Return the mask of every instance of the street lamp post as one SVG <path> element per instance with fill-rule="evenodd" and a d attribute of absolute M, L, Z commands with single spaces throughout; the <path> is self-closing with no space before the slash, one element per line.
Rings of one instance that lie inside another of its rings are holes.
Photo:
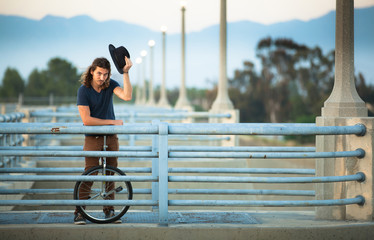
<path fill-rule="evenodd" d="M 176 103 L 175 108 L 178 109 L 185 109 L 192 110 L 192 108 L 187 98 L 185 83 L 185 17 L 186 5 L 186 1 L 181 1 L 182 24 L 181 26 L 182 28 L 181 41 L 182 49 L 182 56 L 181 60 L 182 64 L 181 69 L 181 84 L 180 88 L 179 97 Z"/>
<path fill-rule="evenodd" d="M 135 104 L 138 105 L 143 103 L 141 103 L 142 99 L 141 86 L 142 76 L 142 72 L 140 66 L 141 62 L 142 64 L 142 59 L 143 58 L 139 57 L 135 59 L 137 60 L 135 61 L 138 67 L 138 78 L 136 91 L 136 95 Z"/>
<path fill-rule="evenodd" d="M 224 119 L 210 118 L 209 121 L 211 123 L 239 123 L 239 110 L 235 110 L 231 101 L 228 96 L 227 77 L 227 65 L 226 67 L 227 59 L 227 32 L 226 9 L 226 0 L 221 0 L 220 3 L 220 48 L 219 46 L 220 57 L 219 70 L 220 68 L 219 76 L 218 91 L 217 96 L 209 112 L 214 113 L 228 113 L 232 116 L 228 119 Z M 222 141 L 221 144 L 223 146 L 239 146 L 239 140 L 238 136 L 230 137 L 230 141 Z"/>
<path fill-rule="evenodd" d="M 336 1 L 336 13 L 335 48 L 335 76 L 333 89 L 328 99 L 324 102 L 324 106 L 322 109 L 322 116 L 327 117 L 368 117 L 368 110 L 365 103 L 361 98 L 357 92 L 354 76 L 354 0 L 342 0 L 340 1 Z"/>
<path fill-rule="evenodd" d="M 147 100 L 146 85 L 146 63 L 145 58 L 147 54 L 147 52 L 148 51 L 145 50 L 141 51 L 142 60 L 143 64 L 143 75 L 142 73 L 143 79 L 143 86 L 142 91 L 143 89 L 142 97 L 142 101 L 141 99 L 142 104 L 146 104 Z"/>
<path fill-rule="evenodd" d="M 166 26 L 162 26 L 161 28 L 162 34 L 162 82 L 160 95 L 160 99 L 158 103 L 158 105 L 159 107 L 170 108 L 170 105 L 167 98 L 166 87 L 166 34 L 167 28 Z"/>
<path fill-rule="evenodd" d="M 150 48 L 150 52 L 149 56 L 150 62 L 150 70 L 149 87 L 149 96 L 147 104 L 153 106 L 151 105 L 155 105 L 154 97 L 153 84 L 153 48 L 155 45 L 155 41 L 153 40 L 149 40 L 148 44 Z"/>
<path fill-rule="evenodd" d="M 212 110 L 228 110 L 233 109 L 233 105 L 228 95 L 227 78 L 227 32 L 226 9 L 226 0 L 221 0 L 220 13 L 220 64 L 219 68 L 220 70 L 218 90 L 217 96 L 212 106 Z"/>

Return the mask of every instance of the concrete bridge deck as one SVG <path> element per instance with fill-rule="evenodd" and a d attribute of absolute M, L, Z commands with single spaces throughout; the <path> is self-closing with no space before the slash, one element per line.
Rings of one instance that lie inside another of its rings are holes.
<path fill-rule="evenodd" d="M 83 226 L 77 226 L 72 223 L 72 211 L 54 211 L 16 212 L 12 211 L 0 213 L 0 239 L 67 239 L 71 240 L 80 239 L 88 239 L 92 240 L 109 238 L 114 239 L 160 239 L 164 240 L 187 239 L 275 239 L 279 240 L 288 239 L 374 239 L 374 222 L 315 220 L 314 212 L 300 211 L 280 211 L 274 212 L 266 211 L 230 212 L 226 211 L 218 212 L 205 212 L 201 211 L 191 212 L 170 212 L 169 217 L 171 224 L 166 227 L 158 226 L 156 213 L 141 211 L 130 211 L 122 218 L 123 224 L 94 224 L 89 222 Z"/>

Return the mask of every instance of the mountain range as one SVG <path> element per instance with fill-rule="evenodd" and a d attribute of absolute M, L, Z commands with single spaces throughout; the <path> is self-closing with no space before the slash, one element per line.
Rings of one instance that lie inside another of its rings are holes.
<path fill-rule="evenodd" d="M 159 86 L 162 76 L 162 34 L 141 26 L 127 23 L 122 21 L 109 21 L 99 22 L 88 16 L 78 16 L 70 18 L 47 16 L 40 20 L 34 20 L 16 16 L 0 15 L 0 82 L 7 67 L 11 67 L 17 69 L 26 81 L 31 71 L 36 68 L 40 70 L 46 69 L 48 60 L 54 57 L 63 58 L 71 62 L 82 72 L 89 66 L 94 58 L 103 56 L 111 60 L 108 49 L 109 44 L 116 46 L 124 46 L 129 50 L 134 66 L 130 75 L 133 83 L 138 83 L 145 69 L 134 62 L 143 49 L 149 51 L 148 42 L 151 38 L 156 41 L 153 53 L 154 83 Z M 235 69 L 241 69 L 245 60 L 251 60 L 259 68 L 258 60 L 255 53 L 256 45 L 264 37 L 281 38 L 290 38 L 298 43 L 313 47 L 318 46 L 326 53 L 334 49 L 335 43 L 335 10 L 325 15 L 309 21 L 302 21 L 296 20 L 268 25 L 247 21 L 229 22 L 227 26 L 227 68 L 228 77 L 232 76 Z M 214 25 L 197 32 L 190 32 L 186 34 L 186 87 L 210 87 L 218 81 L 219 73 L 219 25 Z M 373 61 L 374 51 L 374 7 L 369 8 L 355 9 L 354 29 L 355 33 L 355 65 L 356 73 L 362 72 L 367 82 L 374 84 L 374 65 Z M 168 88 L 179 87 L 181 78 L 181 34 L 168 34 L 166 40 L 166 80 Z M 144 61 L 147 79 L 149 77 L 150 59 L 148 55 Z M 113 67 L 113 78 L 121 80 L 120 76 Z"/>

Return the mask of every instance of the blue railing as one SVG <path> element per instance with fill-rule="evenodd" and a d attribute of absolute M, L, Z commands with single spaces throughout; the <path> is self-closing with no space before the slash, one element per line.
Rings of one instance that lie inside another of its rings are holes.
<path fill-rule="evenodd" d="M 116 109 L 116 118 L 121 119 L 128 124 L 150 122 L 154 119 L 166 121 L 187 121 L 189 122 L 198 121 L 216 118 L 217 119 L 228 119 L 232 117 L 230 113 L 223 114 L 204 112 L 188 112 L 179 110 L 157 109 L 157 111 L 151 109 L 147 109 L 143 113 L 144 109 L 134 109 L 130 106 L 126 106 L 126 108 L 120 108 Z M 31 111 L 29 114 L 31 121 L 40 123 L 43 122 L 61 122 L 65 123 L 72 122 L 82 122 L 76 107 L 60 107 L 53 111 L 52 109 Z M 224 136 L 220 137 L 204 136 L 181 136 L 174 135 L 170 137 L 177 141 L 215 141 L 230 140 L 230 138 Z M 137 141 L 148 141 L 149 137 L 145 135 L 129 135 L 119 135 L 120 140 L 127 140 L 131 146 L 135 146 Z M 35 140 L 37 144 L 42 144 L 51 140 L 52 139 L 57 139 L 62 140 L 66 139 L 66 136 L 52 137 L 43 135 L 33 136 L 31 140 Z"/>
<path fill-rule="evenodd" d="M 115 180 L 138 182 L 151 182 L 151 189 L 134 189 L 134 194 L 152 194 L 151 200 L 108 200 L 92 202 L 88 200 L 1 200 L 0 205 L 5 206 L 28 205 L 107 205 L 109 201 L 111 205 L 152 206 L 159 211 L 159 222 L 162 226 L 168 223 L 168 210 L 170 206 L 230 206 L 299 207 L 344 205 L 351 204 L 363 204 L 365 200 L 362 196 L 347 199 L 267 201 L 247 200 L 186 200 L 170 199 L 168 194 L 179 194 L 266 195 L 303 196 L 312 197 L 315 191 L 301 190 L 234 189 L 169 189 L 169 183 L 191 182 L 202 183 L 302 183 L 309 183 L 314 184 L 335 182 L 356 181 L 360 182 L 365 180 L 365 174 L 358 172 L 352 175 L 340 176 L 273 177 L 263 177 L 241 176 L 245 174 L 290 174 L 315 175 L 315 169 L 246 168 L 170 168 L 168 162 L 181 159 L 203 159 L 207 158 L 220 159 L 255 158 L 259 159 L 320 158 L 342 158 L 349 157 L 362 158 L 366 152 L 362 149 L 354 149 L 350 151 L 332 152 L 315 152 L 315 147 L 228 147 L 206 146 L 169 146 L 169 137 L 175 135 L 336 135 L 355 134 L 360 137 L 366 133 L 365 125 L 319 127 L 314 124 L 204 124 L 196 123 L 186 124 L 155 121 L 151 123 L 143 123 L 125 124 L 121 126 L 84 126 L 74 123 L 0 123 L 0 134 L 39 134 L 55 136 L 63 135 L 92 133 L 99 134 L 121 134 L 152 135 L 152 146 L 133 146 L 123 147 L 117 152 L 82 151 L 82 146 L 31 146 L 27 147 L 13 146 L 1 146 L 0 156 L 45 157 L 82 157 L 87 156 L 149 159 L 152 163 L 152 168 L 123 168 L 125 172 L 138 174 L 120 177 L 106 176 L 52 175 L 29 175 L 29 173 L 78 173 L 84 170 L 80 168 L 33 168 L 3 167 L 0 172 L 0 181 L 26 181 L 30 182 L 43 181 L 65 181 L 69 182 Z M 1 189 L 0 194 L 11 194 L 72 193 L 71 189 Z M 223 176 L 218 174 L 240 174 L 240 176 Z M 28 174 L 9 175 L 8 173 L 28 173 Z"/>
<path fill-rule="evenodd" d="M 116 117 L 120 119 L 125 119 L 129 122 L 135 122 L 139 120 L 144 121 L 144 120 L 148 121 L 154 119 L 170 120 L 192 118 L 230 118 L 232 114 L 220 114 L 205 112 L 166 112 L 162 113 L 158 112 L 135 112 L 131 111 L 129 112 L 122 112 L 116 113 Z M 80 120 L 80 116 L 77 111 L 61 112 L 37 111 L 30 113 L 30 117 L 39 118 L 49 118 L 53 117 L 65 119 Z"/>
<path fill-rule="evenodd" d="M 5 146 L 13 146 L 11 147 L 21 146 L 23 141 L 24 141 L 23 137 L 19 134 L 6 134 L 0 133 L 0 147 Z M 19 165 L 21 160 L 20 157 L 17 157 L 13 155 L 8 155 L 10 156 L 0 156 L 0 168 L 3 167 L 14 167 Z M 25 117 L 25 113 L 9 113 L 11 114 L 0 115 L 0 123 L 19 123 Z"/>

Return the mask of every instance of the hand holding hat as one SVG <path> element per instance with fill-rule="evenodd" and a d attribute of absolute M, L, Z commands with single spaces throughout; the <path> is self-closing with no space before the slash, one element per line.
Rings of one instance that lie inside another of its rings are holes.
<path fill-rule="evenodd" d="M 131 59 L 126 56 L 125 57 L 125 66 L 121 69 L 123 69 L 123 73 L 128 73 L 133 64 L 131 60 Z"/>
<path fill-rule="evenodd" d="M 132 63 L 130 59 L 130 55 L 128 51 L 125 47 L 121 46 L 117 48 L 115 48 L 111 43 L 109 46 L 109 50 L 113 61 L 119 73 L 122 74 L 124 73 L 125 66 L 128 65 L 127 67 L 127 71 L 129 70 L 132 65 Z M 127 57 L 126 59 L 124 58 Z"/>

